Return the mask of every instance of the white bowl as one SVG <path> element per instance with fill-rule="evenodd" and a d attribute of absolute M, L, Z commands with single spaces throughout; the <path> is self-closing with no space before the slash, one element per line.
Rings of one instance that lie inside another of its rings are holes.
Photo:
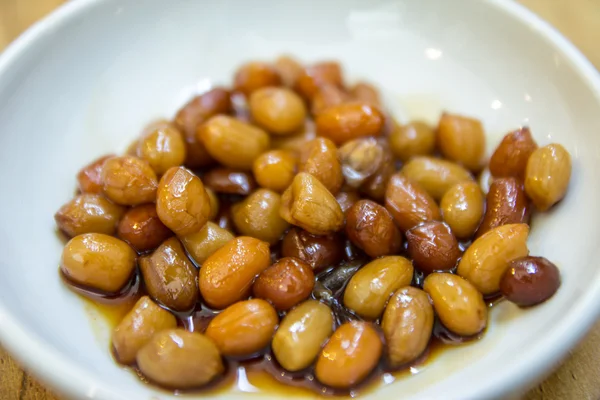
<path fill-rule="evenodd" d="M 115 364 L 108 351 L 109 329 L 60 281 L 57 269 L 62 244 L 55 234 L 53 213 L 73 195 L 76 170 L 98 155 L 123 150 L 145 123 L 158 117 L 169 117 L 193 93 L 217 84 L 229 84 L 235 67 L 245 60 L 271 59 L 282 53 L 291 53 L 306 61 L 330 58 L 341 60 L 350 79 L 365 78 L 383 87 L 388 105 L 400 119 L 422 117 L 434 122 L 442 109 L 476 116 L 484 122 L 491 150 L 504 133 L 521 125 L 530 125 L 538 143 L 560 142 L 573 156 L 573 175 L 568 197 L 550 213 L 536 218 L 529 243 L 533 254 L 546 256 L 560 266 L 563 280 L 561 289 L 549 302 L 525 312 L 505 302 L 492 310 L 489 329 L 482 341 L 446 352 L 424 366 L 419 373 L 370 392 L 365 398 L 426 398 L 469 399 L 498 398 L 524 390 L 544 375 L 587 331 L 600 311 L 600 279 L 597 259 L 600 192 L 596 174 L 600 167 L 600 78 L 588 61 L 552 28 L 520 6 L 505 0 L 429 0 L 247 1 L 81 0 L 70 2 L 20 37 L 0 58 L 0 177 L 4 189 L 0 205 L 2 256 L 0 263 L 0 338 L 3 345 L 42 380 L 67 397 L 114 400 L 171 398 L 168 394 L 155 391 Z M 240 390 L 219 395 L 225 399 L 247 398 Z"/>

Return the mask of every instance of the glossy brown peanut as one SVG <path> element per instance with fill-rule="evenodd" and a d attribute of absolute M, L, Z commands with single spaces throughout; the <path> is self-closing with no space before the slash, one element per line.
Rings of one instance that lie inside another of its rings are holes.
<path fill-rule="evenodd" d="M 502 225 L 518 223 L 529 223 L 529 202 L 525 193 L 523 184 L 515 178 L 509 177 L 495 179 L 491 185 L 486 197 L 486 208 L 484 216 L 476 235 L 478 237 L 492 229 Z"/>
<path fill-rule="evenodd" d="M 313 176 L 307 173 L 298 173 L 289 188 L 282 194 L 280 213 L 281 217 L 289 223 L 300 227 L 316 235 L 323 235 L 338 231 L 343 227 L 344 217 L 340 207 L 335 198 L 319 180 Z"/>
<path fill-rule="evenodd" d="M 277 243 L 289 227 L 289 224 L 280 216 L 279 212 L 282 202 L 281 196 L 277 193 L 267 189 L 258 189 L 241 202 L 234 204 L 231 209 L 233 221 L 237 230 L 240 234 L 257 238 L 266 242 L 272 245 Z"/>
<path fill-rule="evenodd" d="M 525 191 L 538 210 L 545 211 L 562 199 L 565 195 L 569 184 L 571 172 L 571 160 L 570 155 L 566 149 L 560 144 L 552 144 L 539 148 L 532 153 L 528 160 L 525 175 Z"/>
<path fill-rule="evenodd" d="M 254 191 L 257 186 L 254 177 L 249 172 L 235 170 L 230 168 L 224 168 L 214 168 L 202 175 L 202 180 L 205 185 L 216 193 L 240 195 L 248 195 Z"/>
<path fill-rule="evenodd" d="M 458 243 L 449 226 L 443 222 L 435 221 L 430 221 L 406 231 L 406 237 L 408 244 L 408 251 L 416 267 L 422 271 L 428 273 L 435 271 L 448 271 L 455 267 L 458 259 L 461 254 Z"/>
<path fill-rule="evenodd" d="M 336 199 L 343 213 L 347 214 L 348 210 L 358 201 L 361 199 L 360 195 L 354 191 L 341 191 L 335 195 Z"/>
<path fill-rule="evenodd" d="M 231 109 L 230 94 L 228 90 L 217 87 L 207 92 L 195 97 L 182 107 L 175 116 L 174 123 L 178 129 L 182 132 L 186 145 L 186 153 L 185 166 L 189 168 L 197 168 L 211 164 L 214 161 L 207 151 L 203 144 L 197 137 L 196 132 L 198 127 L 209 118 L 217 114 L 223 114 L 228 113 Z"/>
<path fill-rule="evenodd" d="M 121 364 L 131 364 L 135 362 L 137 353 L 144 345 L 148 343 L 154 334 L 164 330 L 176 328 L 177 322 L 173 315 L 153 302 L 148 296 L 142 296 L 128 313 L 124 317 L 114 330 L 112 336 L 112 344 L 116 358 Z"/>
<path fill-rule="evenodd" d="M 281 78 L 275 69 L 269 64 L 262 62 L 248 62 L 240 67 L 235 73 L 234 82 L 234 89 L 243 93 L 244 95 L 249 96 L 255 91 L 261 88 L 271 86 L 279 86 L 281 83 Z"/>
<path fill-rule="evenodd" d="M 198 299 L 198 289 L 196 281 L 197 271 L 187 257 L 181 244 L 176 237 L 168 239 L 151 254 L 140 258 L 139 265 L 147 291 L 153 299 L 175 311 L 187 311 L 194 307 Z"/>
<path fill-rule="evenodd" d="M 211 188 L 205 186 L 205 190 L 209 200 L 210 207 L 209 220 L 215 220 L 216 218 L 219 214 L 220 207 L 219 200 L 216 194 Z"/>
<path fill-rule="evenodd" d="M 192 259 L 199 265 L 203 264 L 207 258 L 234 238 L 233 234 L 229 231 L 220 227 L 220 226 L 215 223 L 208 221 L 200 231 L 180 237 L 180 240 Z"/>
<path fill-rule="evenodd" d="M 472 181 L 473 177 L 466 169 L 455 163 L 449 161 L 431 157 L 419 156 L 412 159 L 405 164 L 401 170 L 402 174 L 423 188 L 437 201 L 441 200 L 446 191 L 459 182 Z"/>
<path fill-rule="evenodd" d="M 295 90 L 299 92 L 305 99 L 310 100 L 314 97 L 320 87 L 329 84 L 337 86 L 341 88 L 343 87 L 342 69 L 339 63 L 330 61 L 323 61 L 306 67 L 298 77 L 295 83 Z"/>
<path fill-rule="evenodd" d="M 400 173 L 396 173 L 391 178 L 387 187 L 385 198 L 385 206 L 390 213 L 401 230 L 405 231 L 414 227 L 424 222 L 440 219 L 440 211 L 434 199 L 422 188 L 417 184 L 412 182 L 406 177 Z"/>
<path fill-rule="evenodd" d="M 153 336 L 151 340 L 139 351 L 136 359 L 137 365 L 144 376 L 151 381 L 172 389 L 184 389 L 197 388 L 208 383 L 223 373 L 225 369 L 219 352 L 214 342 L 202 334 L 189 332 L 180 328 L 161 331 Z"/>
<path fill-rule="evenodd" d="M 209 324 L 205 332 L 206 336 L 213 340 L 222 354 L 228 356 L 249 356 L 265 348 L 271 340 L 275 331 L 279 319 L 276 311 L 269 303 L 261 299 L 252 299 L 235 303 L 216 316 Z"/>
<path fill-rule="evenodd" d="M 118 204 L 135 206 L 144 203 L 155 202 L 158 183 L 156 174 L 147 162 L 136 157 L 128 156 L 110 158 L 104 162 L 102 169 L 103 192 L 109 199 Z"/>
<path fill-rule="evenodd" d="M 318 135 L 328 138 L 338 145 L 357 138 L 371 136 L 379 136 L 383 126 L 384 119 L 382 114 L 379 109 L 367 103 L 354 103 L 345 103 L 327 108 L 316 117 L 316 130 Z"/>
<path fill-rule="evenodd" d="M 249 124 L 224 115 L 218 115 L 211 118 L 199 127 L 197 133 L 198 137 L 204 144 L 210 155 L 226 167 L 245 170 L 250 170 L 255 159 L 261 154 L 269 149 L 270 143 L 269 135 L 261 129 Z"/>
<path fill-rule="evenodd" d="M 405 125 L 395 127 L 392 131 L 389 137 L 390 149 L 396 158 L 404 162 L 416 156 L 425 156 L 433 153 L 435 149 L 436 136 L 433 128 L 425 122 L 421 121 L 413 121 Z"/>
<path fill-rule="evenodd" d="M 426 349 L 432 334 L 434 319 L 434 312 L 427 293 L 417 288 L 408 286 L 397 290 L 389 300 L 383 315 L 381 325 L 387 345 L 386 350 L 386 357 L 390 367 L 399 367 L 417 359 Z"/>
<path fill-rule="evenodd" d="M 384 159 L 384 149 L 375 138 L 370 137 L 352 140 L 347 142 L 338 149 L 338 153 L 342 169 L 342 173 L 348 186 L 357 188 L 363 184 L 367 179 L 375 174 L 379 169 Z"/>
<path fill-rule="evenodd" d="M 458 265 L 457 274 L 463 277 L 473 284 L 479 291 L 485 295 L 493 294 L 499 291 L 500 280 L 512 260 L 528 255 L 527 240 L 529 227 L 526 223 L 504 225 L 494 228 L 476 239 L 466 250 Z"/>
<path fill-rule="evenodd" d="M 296 173 L 298 160 L 294 152 L 287 150 L 271 150 L 262 154 L 254 161 L 253 168 L 253 173 L 256 180 L 261 187 L 281 193 L 290 185 Z"/>
<path fill-rule="evenodd" d="M 318 356 L 324 343 L 333 332 L 333 313 L 327 305 L 315 300 L 307 300 L 288 312 L 281 322 L 273 338 L 271 346 L 276 359 L 283 368 L 290 371 L 299 371 L 309 366 Z"/>
<path fill-rule="evenodd" d="M 363 250 L 371 257 L 376 258 L 376 257 L 398 253 L 402 245 L 402 237 L 400 232 L 394 222 L 392 215 L 382 206 L 370 200 L 360 200 L 353 205 L 348 211 L 346 215 L 346 233 L 348 237 L 355 245 Z"/>
<path fill-rule="evenodd" d="M 485 204 L 482 192 L 478 184 L 472 181 L 465 181 L 457 184 L 448 189 L 442 198 L 440 206 L 444 221 L 448 224 L 457 238 L 464 239 L 471 238 L 477 229 L 483 217 Z"/>
<path fill-rule="evenodd" d="M 294 134 L 283 136 L 275 136 L 271 138 L 271 144 L 274 149 L 293 151 L 297 156 L 302 152 L 309 142 L 315 139 L 316 135 L 313 121 L 308 118 L 305 122 L 304 127 Z"/>
<path fill-rule="evenodd" d="M 103 192 L 102 169 L 105 161 L 110 158 L 115 157 L 112 155 L 107 155 L 97 159 L 84 167 L 78 172 L 77 176 L 78 188 L 83 193 L 93 193 L 98 194 Z"/>
<path fill-rule="evenodd" d="M 115 293 L 125 285 L 130 278 L 135 267 L 136 254 L 127 243 L 108 235 L 97 233 L 88 233 L 73 237 L 64 247 L 60 262 L 60 268 L 64 275 L 71 280 L 81 285 L 111 293 Z"/>
<path fill-rule="evenodd" d="M 439 121 L 437 132 L 437 145 L 444 157 L 461 165 L 472 171 L 478 172 L 482 167 L 485 151 L 485 134 L 481 122 L 476 119 L 449 113 L 443 113 Z"/>
<path fill-rule="evenodd" d="M 380 106 L 381 102 L 379 93 L 377 89 L 372 85 L 368 83 L 364 82 L 359 82 L 350 88 L 350 95 L 354 100 L 364 102 L 376 106 Z"/>
<path fill-rule="evenodd" d="M 280 87 L 266 87 L 254 91 L 250 97 L 249 104 L 251 114 L 254 122 L 272 134 L 281 135 L 285 135 L 293 133 L 302 127 L 307 113 L 306 107 L 301 97 L 289 89 Z"/>
<path fill-rule="evenodd" d="M 523 180 L 525 176 L 525 171 L 529 157 L 538 148 L 537 144 L 534 140 L 528 127 L 524 127 L 506 134 L 490 158 L 489 167 L 491 174 L 495 177 L 514 177 Z"/>
<path fill-rule="evenodd" d="M 311 105 L 311 112 L 315 117 L 328 108 L 334 106 L 344 103 L 350 100 L 349 94 L 339 87 L 332 84 L 325 84 L 318 88 L 312 98 Z"/>
<path fill-rule="evenodd" d="M 186 235 L 197 232 L 201 229 L 208 220 L 211 213 L 210 206 L 210 199 L 205 191 L 204 186 L 201 180 L 189 170 L 183 167 L 173 167 L 166 172 L 162 177 L 159 184 L 156 206 L 158 215 L 162 223 L 178 235 Z"/>
<path fill-rule="evenodd" d="M 336 388 L 348 388 L 362 381 L 376 366 L 382 353 L 383 346 L 378 333 L 368 322 L 353 321 L 344 324 L 337 328 L 333 335 L 323 349 L 316 362 L 315 371 L 316 378 L 323 384 Z"/>
<path fill-rule="evenodd" d="M 353 275 L 345 289 L 343 300 L 345 306 L 354 311 L 362 317 L 375 320 L 384 312 L 385 305 L 392 293 L 401 287 L 410 285 L 412 280 L 414 271 L 411 261 L 401 256 L 386 256 L 372 261 L 360 269 Z"/>
<path fill-rule="evenodd" d="M 304 147 L 300 154 L 299 172 L 304 172 L 310 174 L 315 177 L 333 194 L 337 194 L 343 185 L 344 179 L 342 172 L 342 167 L 339 158 L 336 146 L 333 142 L 325 138 L 315 138 Z"/>
<path fill-rule="evenodd" d="M 344 244 L 341 237 L 335 234 L 320 236 L 313 235 L 304 230 L 294 227 L 288 231 L 282 242 L 282 256 L 287 257 L 294 257 L 302 260 L 309 264 L 316 273 L 330 266 L 336 265 L 342 260 L 344 253 Z"/>
<path fill-rule="evenodd" d="M 182 165 L 186 157 L 186 146 L 181 132 L 169 124 L 165 124 L 149 132 L 138 140 L 137 156 L 148 162 L 157 175 L 161 175 L 172 167 Z"/>
<path fill-rule="evenodd" d="M 424 291 L 428 293 L 432 300 L 434 308 L 440 320 L 446 328 L 457 334 L 465 336 L 472 336 L 482 331 L 485 327 L 487 323 L 487 307 L 480 292 L 468 281 L 456 275 L 448 273 L 431 273 L 425 280 L 423 286 Z"/>
<path fill-rule="evenodd" d="M 54 216 L 55 221 L 59 229 L 70 237 L 85 233 L 102 233 L 110 235 L 115 233 L 117 224 L 125 210 L 122 206 L 112 203 L 100 194 L 85 193 L 77 196 L 60 208 Z"/>
<path fill-rule="evenodd" d="M 160 220 L 157 213 L 155 204 L 144 204 L 130 209 L 125 213 L 118 226 L 118 237 L 130 244 L 139 253 L 156 249 L 160 244 L 173 235 L 173 232 L 164 225 Z"/>
<path fill-rule="evenodd" d="M 385 194 L 391 177 L 396 171 L 392 154 L 387 147 L 384 147 L 383 157 L 379 168 L 372 176 L 366 179 L 359 189 L 359 191 L 370 198 L 379 202 L 383 202 L 385 198 Z"/>
<path fill-rule="evenodd" d="M 300 259 L 289 257 L 284 257 L 279 260 L 261 273 L 257 278 L 253 286 L 253 293 L 255 297 L 267 300 L 279 311 L 284 311 L 289 309 L 304 300 L 308 298 L 312 291 L 314 284 L 315 276 L 310 266 Z"/>
<path fill-rule="evenodd" d="M 295 84 L 298 78 L 303 72 L 303 66 L 296 60 L 289 56 L 279 56 L 275 61 L 273 67 L 276 71 L 280 77 L 283 84 L 284 85 L 290 88 L 294 87 Z"/>
<path fill-rule="evenodd" d="M 200 269 L 199 280 L 199 285 L 202 296 L 206 303 L 215 308 L 222 309 L 244 298 L 248 292 L 256 276 L 271 265 L 269 247 L 268 243 L 249 237 L 240 236 L 228 242 L 208 257 Z"/>
<path fill-rule="evenodd" d="M 500 282 L 500 290 L 506 299 L 522 307 L 527 307 L 539 304 L 547 300 L 554 295 L 560 285 L 560 273 L 557 267 L 551 262 L 545 258 L 529 256 L 513 260 L 509 265 Z"/>

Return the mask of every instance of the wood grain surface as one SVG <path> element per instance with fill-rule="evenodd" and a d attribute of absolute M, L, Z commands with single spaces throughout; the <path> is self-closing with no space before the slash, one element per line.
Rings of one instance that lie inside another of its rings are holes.
<path fill-rule="evenodd" d="M 528 392 L 525 396 L 526 400 L 600 399 L 600 321 L 585 339 L 574 349 L 563 363 L 555 366 L 555 372 L 540 385 Z M 600 0 L 520 0 L 520 2 L 551 23 L 581 49 L 594 65 L 600 69 Z M 65 0 L 0 0 L 0 51 L 29 26 L 61 4 Z M 59 400 L 59 398 L 47 390 L 25 371 L 20 368 L 0 346 L 0 400 Z"/>

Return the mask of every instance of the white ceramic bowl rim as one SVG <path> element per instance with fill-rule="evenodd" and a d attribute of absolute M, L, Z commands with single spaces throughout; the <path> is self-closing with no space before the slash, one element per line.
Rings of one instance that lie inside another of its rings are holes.
<path fill-rule="evenodd" d="M 469 385 L 456 388 L 446 393 L 446 398 L 450 399 L 483 398 L 494 392 L 499 397 L 516 389 L 526 389 L 530 383 L 548 370 L 548 366 L 554 364 L 566 355 L 567 351 L 574 346 L 591 327 L 600 313 L 600 276 L 596 273 L 596 278 L 578 303 L 573 305 L 563 323 L 539 339 L 536 344 L 530 347 L 527 353 L 514 360 L 510 366 L 501 366 L 485 381 L 473 386 Z M 27 331 L 0 301 L 0 341 L 5 348 L 21 362 L 36 376 L 62 393 L 78 398 L 82 396 L 92 399 L 120 400 L 125 398 L 111 390 L 111 382 L 101 381 L 86 371 L 79 369 L 54 348 L 44 345 L 37 335 Z M 596 97 L 600 100 L 600 74 L 578 49 L 551 26 L 526 8 L 510 0 L 485 0 L 500 11 L 508 14 L 533 30 L 570 61 L 573 67 L 587 84 Z M 30 50 L 30 45 L 62 24 L 71 19 L 76 18 L 83 12 L 104 0 L 79 0 L 66 3 L 47 17 L 35 24 L 8 47 L 0 56 L 0 76 L 8 70 L 13 63 Z M 562 343 L 558 351 L 547 351 L 558 343 Z"/>

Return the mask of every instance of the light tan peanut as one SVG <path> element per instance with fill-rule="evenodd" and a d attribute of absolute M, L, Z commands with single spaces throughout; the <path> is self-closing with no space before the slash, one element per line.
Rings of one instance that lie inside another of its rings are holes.
<path fill-rule="evenodd" d="M 276 311 L 267 301 L 260 299 L 251 299 L 233 304 L 215 317 L 209 324 L 205 332 L 206 336 L 213 340 L 223 355 L 230 356 L 249 356 L 265 348 L 272 339 L 279 319 Z"/>
<path fill-rule="evenodd" d="M 152 337 L 157 332 L 168 329 L 176 328 L 177 322 L 173 315 L 153 302 L 148 296 L 142 296 L 125 316 L 113 332 L 112 339 L 112 343 L 117 360 L 123 364 L 130 364 L 134 362 L 138 352 Z"/>
<path fill-rule="evenodd" d="M 569 184 L 571 173 L 571 158 L 567 150 L 559 144 L 550 144 L 534 151 L 529 158 L 525 173 L 525 190 L 528 196 L 533 202 L 537 209 L 541 211 L 546 211 L 565 196 Z"/>
<path fill-rule="evenodd" d="M 255 161 L 253 165 L 253 173 L 256 180 L 260 186 L 281 193 L 290 185 L 296 173 L 298 161 L 295 152 L 288 150 L 272 150 L 260 155 Z"/>
<path fill-rule="evenodd" d="M 365 138 L 355 139 L 347 142 L 338 149 L 338 154 L 342 167 L 342 171 L 347 185 L 353 188 L 357 188 L 363 184 L 367 179 L 375 174 L 379 169 L 384 159 L 384 147 L 375 138 L 369 137 Z"/>
<path fill-rule="evenodd" d="M 360 269 L 352 276 L 345 290 L 343 300 L 345 306 L 365 318 L 372 319 L 376 319 L 383 313 L 386 303 L 393 292 L 401 287 L 410 285 L 413 277 L 413 267 L 411 261 L 401 256 L 385 256 L 372 261 Z"/>
<path fill-rule="evenodd" d="M 282 321 L 273 338 L 272 345 L 273 352 L 279 364 L 289 371 L 297 371 L 308 367 L 317 357 L 323 344 L 333 332 L 333 315 L 331 309 L 326 305 L 315 300 L 307 300 L 288 312 Z"/>
<path fill-rule="evenodd" d="M 234 238 L 233 234 L 227 230 L 212 222 L 207 222 L 203 228 L 199 232 L 179 237 L 185 248 L 196 263 L 200 265 L 204 263 L 208 257 L 228 242 Z"/>
<path fill-rule="evenodd" d="M 344 178 L 340 161 L 338 155 L 337 149 L 334 143 L 328 139 L 319 137 L 306 144 L 300 153 L 299 172 L 304 172 L 312 175 L 318 179 L 333 195 L 337 194 L 341 188 L 344 182 Z"/>
<path fill-rule="evenodd" d="M 435 149 L 435 141 L 436 139 L 435 132 L 431 126 L 424 122 L 420 121 L 414 121 L 402 126 L 395 126 L 392 131 L 389 137 L 390 148 L 395 157 L 404 162 L 415 156 L 423 156 L 431 154 Z"/>
<path fill-rule="evenodd" d="M 484 211 L 484 198 L 479 186 L 476 182 L 468 181 L 454 184 L 444 195 L 440 203 L 440 207 L 444 221 L 448 224 L 457 238 L 463 239 L 467 239 L 473 236 L 479 225 L 482 219 Z"/>
<path fill-rule="evenodd" d="M 487 232 L 473 242 L 465 252 L 458 265 L 457 274 L 468 280 L 484 295 L 492 294 L 498 292 L 501 278 L 512 260 L 529 255 L 526 241 L 530 230 L 527 224 L 520 223 L 499 226 Z"/>
<path fill-rule="evenodd" d="M 298 226 L 315 235 L 324 235 L 329 233 L 338 231 L 343 227 L 344 221 L 344 216 L 336 199 L 318 179 L 311 175 L 306 173 L 298 173 L 289 188 L 285 191 L 282 197 L 282 204 L 280 210 L 280 214 L 282 218 L 291 224 Z"/>
<path fill-rule="evenodd" d="M 268 150 L 270 146 L 270 142 L 269 135 L 261 129 L 249 124 L 228 116 L 222 115 L 218 115 L 211 118 L 199 127 L 197 133 L 198 137 L 202 142 L 211 156 L 222 164 L 227 167 L 245 170 L 251 170 L 254 160 L 261 154 Z"/>
<path fill-rule="evenodd" d="M 102 233 L 110 235 L 114 234 L 116 230 L 117 224 L 125 211 L 125 207 L 112 203 L 100 194 L 84 193 L 76 197 L 61 207 L 54 216 L 56 222 L 60 230 L 70 237 L 86 233 Z"/>
<path fill-rule="evenodd" d="M 302 98 L 294 92 L 289 89 L 280 87 L 266 87 L 256 90 L 251 94 L 249 104 L 252 116 L 255 123 L 272 134 L 281 135 L 292 134 L 303 126 L 307 112 L 306 107 Z"/>
<path fill-rule="evenodd" d="M 432 334 L 434 318 L 434 312 L 427 293 L 417 288 L 407 286 L 396 291 L 389 300 L 384 312 L 381 325 L 387 345 L 387 359 L 392 367 L 397 367 L 408 363 L 418 358 L 426 349 Z"/>
<path fill-rule="evenodd" d="M 472 176 L 465 168 L 453 162 L 436 158 L 423 156 L 413 158 L 405 164 L 401 170 L 401 173 L 423 188 L 437 201 L 441 199 L 447 190 L 456 184 L 461 182 L 474 180 Z"/>
<path fill-rule="evenodd" d="M 234 79 L 234 90 L 242 92 L 245 96 L 250 96 L 252 92 L 264 87 L 273 86 L 277 86 L 281 84 L 281 79 L 275 68 L 269 64 L 258 61 L 254 61 L 243 64 L 236 72 Z"/>
<path fill-rule="evenodd" d="M 128 156 L 110 158 L 105 161 L 102 170 L 101 179 L 103 183 L 103 192 L 109 199 L 118 204 L 135 206 L 141 204 L 155 201 L 158 183 L 156 174 L 147 162 L 136 157 Z"/>
<path fill-rule="evenodd" d="M 445 113 L 443 113 L 440 119 L 437 131 L 437 144 L 442 154 L 448 159 L 462 165 L 472 171 L 477 172 L 483 167 L 483 160 L 485 153 L 485 136 L 482 124 L 479 120 L 467 117 Z"/>
<path fill-rule="evenodd" d="M 172 125 L 168 124 L 164 124 L 149 132 L 138 140 L 137 156 L 148 162 L 157 175 L 161 175 L 172 167 L 182 165 L 186 158 L 186 145 L 182 133 Z"/>
<path fill-rule="evenodd" d="M 283 84 L 289 88 L 293 88 L 298 78 L 303 72 L 303 66 L 296 60 L 289 56 L 284 55 L 276 59 L 274 63 L 273 67 L 276 71 L 280 77 Z"/>
<path fill-rule="evenodd" d="M 465 336 L 472 336 L 482 331 L 485 327 L 487 323 L 487 307 L 480 292 L 468 281 L 456 275 L 448 273 L 433 273 L 428 275 L 424 282 L 423 289 L 428 293 L 432 300 L 434 308 L 440 320 L 446 328 L 457 334 Z"/>
<path fill-rule="evenodd" d="M 153 382 L 172 389 L 183 389 L 196 388 L 208 383 L 224 372 L 224 366 L 218 350 L 213 341 L 202 334 L 189 332 L 179 328 L 166 330 L 157 333 L 137 354 L 137 364 L 141 372 Z"/>
<path fill-rule="evenodd" d="M 282 203 L 281 196 L 276 192 L 266 189 L 258 189 L 247 197 L 243 201 L 233 205 L 231 210 L 234 224 L 241 235 L 251 236 L 264 241 L 272 245 L 276 244 L 281 238 L 286 230 L 289 228 L 289 224 L 280 216 L 279 211 Z"/>

